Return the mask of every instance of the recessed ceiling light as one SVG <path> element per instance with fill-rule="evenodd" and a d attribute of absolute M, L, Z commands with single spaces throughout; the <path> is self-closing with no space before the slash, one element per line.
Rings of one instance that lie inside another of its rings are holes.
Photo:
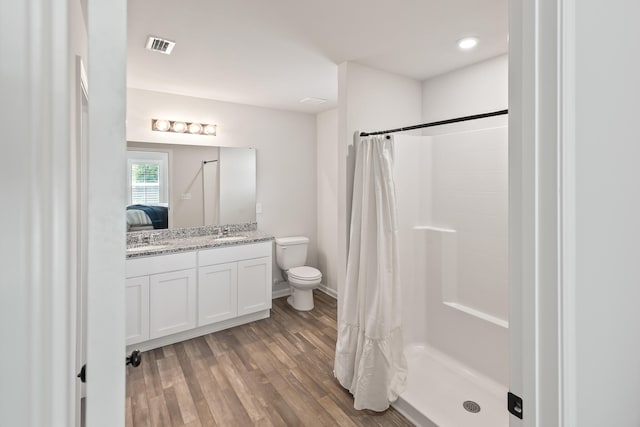
<path fill-rule="evenodd" d="M 308 97 L 300 100 L 299 102 L 302 103 L 313 105 L 318 105 L 327 102 L 327 100 L 326 99 L 310 97 Z"/>
<path fill-rule="evenodd" d="M 474 48 L 478 44 L 479 40 L 478 38 L 474 37 L 466 37 L 459 40 L 458 41 L 458 47 L 463 50 L 468 50 Z"/>

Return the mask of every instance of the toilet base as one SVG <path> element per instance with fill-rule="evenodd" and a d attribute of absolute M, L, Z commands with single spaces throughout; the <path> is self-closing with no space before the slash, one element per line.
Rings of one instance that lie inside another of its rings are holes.
<path fill-rule="evenodd" d="M 293 308 L 299 311 L 309 311 L 314 308 L 313 293 L 313 289 L 304 290 L 298 289 L 291 287 L 292 294 L 287 298 L 287 303 Z"/>

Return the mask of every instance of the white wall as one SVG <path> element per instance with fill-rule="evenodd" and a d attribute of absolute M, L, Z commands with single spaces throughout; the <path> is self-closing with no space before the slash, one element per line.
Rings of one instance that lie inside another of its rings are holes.
<path fill-rule="evenodd" d="M 338 153 L 339 183 L 338 198 L 338 294 L 342 294 L 346 272 L 348 236 L 348 224 L 350 220 L 350 212 L 353 170 L 353 143 L 355 131 L 372 131 L 381 130 L 419 123 L 421 119 L 422 103 L 421 85 L 418 81 L 351 62 L 346 62 L 339 65 L 339 77 L 338 136 L 339 140 Z"/>
<path fill-rule="evenodd" d="M 640 8 L 640 2 L 616 0 L 604 3 L 593 1 L 573 3 L 574 22 L 565 23 L 571 55 L 566 55 L 567 74 L 564 81 L 566 139 L 569 161 L 564 164 L 566 174 L 564 178 L 574 175 L 576 181 L 565 184 L 565 202 L 575 201 L 575 216 L 567 228 L 565 237 L 576 236 L 565 255 L 575 254 L 573 266 L 570 257 L 564 258 L 566 269 L 574 268 L 574 300 L 564 307 L 569 316 L 574 315 L 575 335 L 567 366 L 576 370 L 568 376 L 575 378 L 575 426 L 640 426 L 640 406 L 636 403 L 640 392 L 640 268 L 638 244 L 640 240 L 640 200 L 638 196 L 640 145 L 637 122 L 640 109 L 640 59 L 637 54 L 636 42 L 640 37 L 640 28 L 637 24 Z M 571 347 L 572 340 L 565 336 L 566 343 Z"/>
<path fill-rule="evenodd" d="M 422 118 L 424 122 L 429 122 L 506 109 L 508 104 L 508 58 L 506 54 L 432 78 L 423 82 L 423 109 Z M 499 117 L 467 122 L 461 124 L 441 126 L 423 129 L 424 134 L 429 135 L 467 129 L 477 129 L 480 122 L 482 127 L 492 123 L 505 123 L 504 117 Z"/>
<path fill-rule="evenodd" d="M 282 236 L 303 235 L 310 238 L 308 265 L 317 266 L 316 151 L 316 115 L 291 112 L 157 92 L 129 88 L 127 92 L 127 140 L 147 142 L 169 142 L 179 144 L 209 144 L 225 147 L 255 147 L 257 152 L 257 202 L 262 203 L 263 212 L 257 215 L 258 229 L 278 237 Z M 199 136 L 164 133 L 151 131 L 151 118 L 163 118 L 181 120 L 190 120 L 218 124 L 217 136 Z M 280 278 L 280 271 L 274 267 L 274 278 Z"/>
<path fill-rule="evenodd" d="M 441 233 L 443 236 L 433 236 L 434 232 L 418 232 L 414 239 L 426 239 L 431 242 L 431 252 L 436 243 L 444 243 L 443 250 L 438 256 L 452 256 L 455 264 L 452 283 L 443 283 L 443 277 L 429 276 L 426 308 L 427 343 L 505 385 L 508 381 L 508 356 L 509 352 L 508 329 L 486 319 L 504 323 L 508 318 L 507 261 L 507 137 L 505 129 L 490 129 L 507 123 L 506 115 L 457 124 L 424 129 L 423 134 L 434 135 L 430 142 L 431 148 L 424 156 L 432 165 L 430 175 L 422 185 L 432 185 L 428 223 L 423 225 L 455 230 L 455 234 Z M 422 121 L 426 122 L 507 109 L 508 71 L 507 55 L 504 55 L 436 77 L 423 82 L 423 112 Z M 448 242 L 439 239 L 453 239 L 454 248 L 452 254 L 445 253 Z M 457 308 L 476 310 L 474 315 Z"/>
<path fill-rule="evenodd" d="M 323 274 L 323 284 L 332 290 L 337 292 L 337 261 L 338 239 L 338 211 L 336 202 L 338 197 L 338 112 L 336 108 L 317 114 L 317 198 L 318 214 L 317 218 L 318 248 L 318 261 L 319 267 Z"/>

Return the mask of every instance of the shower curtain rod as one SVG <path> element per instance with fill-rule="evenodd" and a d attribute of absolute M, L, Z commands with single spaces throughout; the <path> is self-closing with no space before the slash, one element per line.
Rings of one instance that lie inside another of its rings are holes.
<path fill-rule="evenodd" d="M 461 117 L 445 120 L 399 128 L 381 131 L 371 132 L 361 132 L 360 135 L 362 137 L 366 136 L 386 134 L 417 129 L 430 127 L 454 123 L 467 121 L 496 116 L 509 114 L 506 108 L 505 110 L 501 110 L 492 112 L 474 115 Z"/>

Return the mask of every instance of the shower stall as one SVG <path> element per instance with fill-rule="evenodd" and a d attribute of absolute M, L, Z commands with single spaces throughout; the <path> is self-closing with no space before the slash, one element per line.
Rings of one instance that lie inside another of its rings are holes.
<path fill-rule="evenodd" d="M 398 210 L 399 269 L 402 288 L 405 353 L 409 370 L 406 390 L 393 405 L 417 425 L 447 427 L 500 427 L 508 425 L 506 402 L 508 378 L 508 306 L 507 273 L 508 164 L 506 116 L 497 121 L 484 119 L 475 121 L 463 131 L 455 131 L 452 125 L 439 126 L 436 134 L 425 136 L 395 135 L 394 173 Z"/>

